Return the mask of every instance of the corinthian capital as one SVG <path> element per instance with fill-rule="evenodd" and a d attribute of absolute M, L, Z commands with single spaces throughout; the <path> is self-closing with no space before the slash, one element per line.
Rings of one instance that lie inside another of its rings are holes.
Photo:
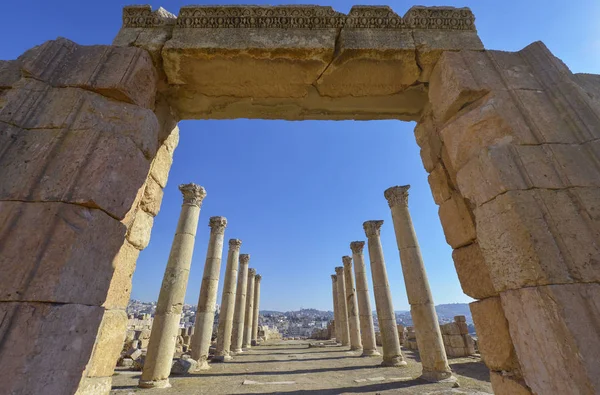
<path fill-rule="evenodd" d="M 248 254 L 241 254 L 240 253 L 239 258 L 240 265 L 246 265 L 248 264 L 250 259 L 250 255 Z"/>
<path fill-rule="evenodd" d="M 239 251 L 242 241 L 238 239 L 230 239 L 229 242 L 229 249 L 231 250 L 235 250 Z"/>
<path fill-rule="evenodd" d="M 369 238 L 372 237 L 379 237 L 380 233 L 380 229 L 382 225 L 385 222 L 382 220 L 370 220 L 372 221 L 367 221 L 363 223 L 363 228 L 367 237 Z"/>
<path fill-rule="evenodd" d="M 408 203 L 408 191 L 411 185 L 407 185 L 403 186 L 396 186 L 388 188 L 384 193 L 384 196 L 387 200 L 390 207 L 391 208 L 399 205 L 403 207 L 407 207 Z"/>
<path fill-rule="evenodd" d="M 344 268 L 342 267 L 335 267 L 335 271 L 338 277 L 341 276 L 343 276 L 344 272 Z"/>
<path fill-rule="evenodd" d="M 248 275 L 249 277 L 257 275 L 256 274 L 256 269 L 252 268 L 249 268 L 248 271 Z"/>
<path fill-rule="evenodd" d="M 260 283 L 260 282 L 262 278 L 262 276 L 258 274 L 255 277 L 255 281 L 256 283 Z"/>
<path fill-rule="evenodd" d="M 331 275 L 332 282 L 336 282 L 337 280 L 337 275 Z"/>
<path fill-rule="evenodd" d="M 204 198 L 206 197 L 206 192 L 203 187 L 193 183 L 187 184 L 181 184 L 178 189 L 182 192 L 183 198 L 183 205 L 195 205 L 198 207 L 200 207 Z"/>
<path fill-rule="evenodd" d="M 359 254 L 363 252 L 363 250 L 365 243 L 364 241 L 355 241 L 350 243 L 350 247 L 353 253 L 355 254 Z"/>
<path fill-rule="evenodd" d="M 352 264 L 352 257 L 348 256 L 344 256 L 342 257 L 343 265 L 346 266 L 351 266 Z"/>
<path fill-rule="evenodd" d="M 209 219 L 209 226 L 211 229 L 211 233 L 218 234 L 223 234 L 225 229 L 227 225 L 227 219 L 224 217 L 218 216 L 214 216 Z"/>

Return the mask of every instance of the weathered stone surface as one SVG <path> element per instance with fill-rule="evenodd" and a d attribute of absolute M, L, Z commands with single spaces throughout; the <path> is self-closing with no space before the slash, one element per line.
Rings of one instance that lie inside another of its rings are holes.
<path fill-rule="evenodd" d="M 124 226 L 101 211 L 70 204 L 58 203 L 29 203 L 0 201 L 0 243 L 2 251 L 0 262 L 3 272 L 0 278 L 0 298 L 5 301 L 16 300 L 44 301 L 62 303 L 77 303 L 98 306 L 105 302 L 108 289 L 115 271 L 114 261 L 123 243 Z"/>
<path fill-rule="evenodd" d="M 153 216 L 138 208 L 132 226 L 127 235 L 127 240 L 135 247 L 140 250 L 145 249 L 148 245 L 150 241 L 151 233 L 154 220 Z"/>
<path fill-rule="evenodd" d="M 101 307 L 88 306 L 79 304 L 61 304 L 17 302 L 0 302 L 0 336 L 5 340 L 0 351 L 0 375 L 3 379 L 2 387 L 7 393 L 24 394 L 60 394 L 75 393 L 82 378 L 82 374 L 93 350 L 96 330 L 100 325 L 105 310 Z M 23 374 L 23 372 L 37 372 L 38 374 Z"/>
<path fill-rule="evenodd" d="M 161 188 L 165 188 L 167 183 L 168 179 L 169 172 L 173 161 L 173 151 L 170 151 L 167 144 L 163 144 L 159 149 L 151 165 L 150 174 L 158 184 Z M 178 132 L 176 135 L 178 136 Z"/>
<path fill-rule="evenodd" d="M 589 74 L 579 73 L 574 75 L 575 80 L 583 89 L 589 96 L 589 97 L 597 103 L 600 104 L 600 75 L 594 74 Z"/>
<path fill-rule="evenodd" d="M 600 219 L 596 214 L 600 195 L 597 188 L 575 188 L 566 190 L 543 190 L 509 191 L 476 209 L 477 228 L 479 233 L 478 240 L 484 254 L 495 257 L 488 266 L 495 290 L 517 289 L 522 287 L 558 283 L 600 281 L 600 267 L 594 263 L 600 259 L 600 235 L 596 225 Z M 580 196 L 586 196 L 585 200 Z"/>
<path fill-rule="evenodd" d="M 12 87 L 21 77 L 20 62 L 15 60 L 0 60 L 0 90 L 4 89 L 8 89 Z"/>
<path fill-rule="evenodd" d="M 136 265 L 140 250 L 125 240 L 122 246 L 113 261 L 114 272 L 111 279 L 107 295 L 103 307 L 110 309 L 125 309 L 130 299 L 132 284 L 132 278 Z"/>
<path fill-rule="evenodd" d="M 112 377 L 83 377 L 74 395 L 95 395 L 109 393 L 111 387 L 112 381 Z"/>
<path fill-rule="evenodd" d="M 488 297 L 497 295 L 490 276 L 490 271 L 486 265 L 481 249 L 476 242 L 454 250 L 452 256 L 462 289 L 464 293 L 476 299 L 483 299 Z"/>
<path fill-rule="evenodd" d="M 475 225 L 471 216 L 470 210 L 467 206 L 465 201 L 457 192 L 453 192 L 452 197 L 440 205 L 439 209 L 439 213 L 447 243 L 454 248 L 458 248 L 469 244 L 476 238 Z"/>
<path fill-rule="evenodd" d="M 414 132 L 417 142 L 421 149 L 420 154 L 425 170 L 430 173 L 433 171 L 438 164 L 442 155 L 442 142 L 438 132 L 433 121 L 431 112 L 429 109 L 425 109 L 425 113 L 416 126 Z"/>
<path fill-rule="evenodd" d="M 490 371 L 490 376 L 491 382 L 495 395 L 530 395 L 532 394 L 525 383 L 521 379 L 517 379 L 503 374 L 499 372 Z"/>
<path fill-rule="evenodd" d="M 437 163 L 439 164 L 429 173 L 428 179 L 431 190 L 434 200 L 436 204 L 440 205 L 447 200 L 451 198 L 452 194 L 452 189 L 449 182 L 449 178 L 447 174 L 445 169 L 441 163 Z"/>
<path fill-rule="evenodd" d="M 502 371 L 511 371 L 519 368 L 519 364 L 509 329 L 509 323 L 506 317 L 499 297 L 492 297 L 476 302 L 470 303 L 470 307 L 477 332 L 479 349 L 483 360 L 491 370 Z M 516 321 L 512 321 L 517 325 L 521 325 Z"/>
<path fill-rule="evenodd" d="M 127 325 L 127 313 L 123 310 L 104 310 L 102 321 L 99 327 L 93 351 L 84 373 L 84 377 L 108 377 L 112 376 L 117 360 L 122 349 L 125 332 Z"/>
<path fill-rule="evenodd" d="M 143 196 L 140 203 L 140 208 L 149 214 L 153 216 L 157 215 L 160 209 L 164 192 L 160 185 L 152 177 L 148 177 L 144 190 Z"/>
<path fill-rule="evenodd" d="M 173 361 L 170 374 L 175 375 L 183 375 L 197 370 L 198 364 L 194 359 L 188 358 L 186 359 L 182 358 L 178 358 Z"/>
<path fill-rule="evenodd" d="M 24 74 L 33 78 L 46 82 L 55 87 L 75 87 L 94 91 L 108 97 L 152 109 L 154 105 L 157 80 L 156 71 L 147 52 L 138 48 L 124 48 L 100 45 L 94 46 L 81 46 L 65 38 L 59 38 L 47 42 L 24 53 L 19 59 Z"/>
<path fill-rule="evenodd" d="M 502 304 L 506 317 L 510 324 L 510 332 L 526 382 L 533 392 L 539 394 L 566 393 L 594 394 L 600 392 L 600 366 L 597 359 L 600 354 L 600 283 L 553 285 L 506 291 L 501 293 Z"/>

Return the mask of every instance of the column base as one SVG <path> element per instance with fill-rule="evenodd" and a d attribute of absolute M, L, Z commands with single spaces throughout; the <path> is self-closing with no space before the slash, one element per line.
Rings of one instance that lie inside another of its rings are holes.
<path fill-rule="evenodd" d="M 169 388 L 172 386 L 171 385 L 168 378 L 167 379 L 157 380 L 144 380 L 140 379 L 138 383 L 138 387 L 143 388 Z"/>
<path fill-rule="evenodd" d="M 258 346 L 259 344 L 257 340 L 252 340 L 251 342 L 251 346 Z"/>
<path fill-rule="evenodd" d="M 233 357 L 229 355 L 217 355 L 212 358 L 211 362 L 216 363 L 226 362 L 229 361 L 233 360 Z"/>
<path fill-rule="evenodd" d="M 380 366 L 389 367 L 400 367 L 407 366 L 407 362 L 402 359 L 404 358 L 400 357 L 393 357 L 388 359 L 384 359 L 380 365 Z"/>
<path fill-rule="evenodd" d="M 380 356 L 381 354 L 376 350 L 369 350 L 363 349 L 363 351 L 361 355 L 363 357 L 369 357 Z"/>
<path fill-rule="evenodd" d="M 453 383 L 458 381 L 456 377 L 452 375 L 452 372 L 427 371 L 423 371 L 420 378 L 430 382 L 444 382 Z"/>
<path fill-rule="evenodd" d="M 202 371 L 211 369 L 210 365 L 209 365 L 207 360 L 202 359 L 197 361 L 197 366 L 195 370 L 196 371 Z"/>
<path fill-rule="evenodd" d="M 354 346 L 353 348 L 351 345 L 350 350 L 351 351 L 361 351 L 362 353 L 363 349 L 362 347 L 358 347 Z"/>
<path fill-rule="evenodd" d="M 244 349 L 250 349 L 251 347 L 251 345 L 250 344 L 246 344 L 241 347 Z"/>
<path fill-rule="evenodd" d="M 243 353 L 244 352 L 242 348 L 238 348 L 238 349 L 233 350 L 229 353 L 236 355 L 235 354 Z"/>

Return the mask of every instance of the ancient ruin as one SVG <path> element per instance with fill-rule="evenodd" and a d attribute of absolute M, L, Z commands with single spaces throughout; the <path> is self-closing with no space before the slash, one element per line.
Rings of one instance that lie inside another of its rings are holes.
<path fill-rule="evenodd" d="M 467 8 L 413 6 L 403 17 L 384 6 L 356 6 L 346 15 L 325 6 L 187 6 L 176 15 L 144 5 L 123 8 L 123 24 L 112 45 L 82 46 L 64 38 L 48 41 L 0 64 L 0 263 L 0 376 L 3 390 L 16 394 L 105 394 L 110 391 L 113 373 L 127 334 L 126 306 L 131 292 L 131 278 L 140 251 L 147 247 L 179 139 L 177 123 L 181 120 L 251 118 L 291 120 L 392 119 L 417 122 L 415 136 L 464 294 L 478 300 L 471 304 L 482 358 L 490 370 L 493 389 L 497 394 L 594 394 L 600 392 L 600 257 L 599 194 L 600 76 L 573 73 L 539 41 L 514 53 L 485 49 L 476 32 L 473 13 Z M 169 260 L 167 270 L 182 269 L 172 284 L 163 283 L 152 333 L 129 341 L 148 342 L 140 386 L 166 386 L 177 340 L 178 300 L 182 301 L 203 190 L 197 186 L 182 189 L 185 199 L 172 252 L 183 258 Z M 406 366 L 402 354 L 379 235 L 382 220 L 364 223 L 385 365 Z M 438 379 L 450 374 L 440 339 L 457 342 L 435 324 L 423 271 L 420 292 L 409 290 L 412 308 L 423 319 L 414 335 L 423 356 L 423 373 Z M 248 255 L 240 254 L 230 350 L 239 354 L 253 339 L 254 274 L 248 275 Z M 411 237 L 409 212 L 394 204 L 392 211 L 407 288 L 422 266 L 415 239 Z M 343 269 L 334 281 L 338 289 L 336 327 L 347 328 Z M 343 344 L 350 345 L 348 328 L 340 334 Z M 374 350 L 368 333 L 362 345 Z M 370 332 L 368 320 L 360 326 Z"/>

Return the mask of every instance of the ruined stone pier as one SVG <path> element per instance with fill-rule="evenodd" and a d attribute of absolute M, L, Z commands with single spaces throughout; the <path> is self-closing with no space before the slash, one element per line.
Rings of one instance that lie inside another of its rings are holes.
<path fill-rule="evenodd" d="M 195 184 L 186 184 L 179 187 L 183 195 L 183 202 L 180 215 L 161 287 L 154 317 L 148 349 L 141 377 L 138 385 L 143 388 L 161 388 L 170 387 L 169 378 L 176 341 L 179 331 L 179 325 L 188 281 L 201 205 L 206 195 L 204 188 Z"/>
<path fill-rule="evenodd" d="M 238 264 L 240 247 L 242 243 L 240 239 L 230 239 L 223 289 L 220 311 L 218 328 L 217 343 L 215 354 L 212 360 L 214 362 L 222 362 L 232 359 L 230 352 L 235 302 L 236 285 L 238 273 Z"/>

